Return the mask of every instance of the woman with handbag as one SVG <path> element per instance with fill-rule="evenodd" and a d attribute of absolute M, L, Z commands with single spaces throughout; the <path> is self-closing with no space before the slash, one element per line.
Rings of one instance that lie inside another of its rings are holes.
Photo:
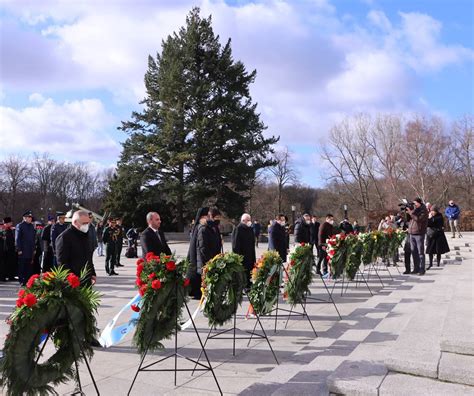
<path fill-rule="evenodd" d="M 437 265 L 439 268 L 441 260 L 441 255 L 446 253 L 450 251 L 449 246 L 446 239 L 444 229 L 444 221 L 443 216 L 440 212 L 438 207 L 434 206 L 430 210 L 429 216 L 427 232 L 427 245 L 426 252 L 429 256 L 429 265 L 427 269 L 430 269 L 433 265 L 433 258 L 436 253 Z"/>

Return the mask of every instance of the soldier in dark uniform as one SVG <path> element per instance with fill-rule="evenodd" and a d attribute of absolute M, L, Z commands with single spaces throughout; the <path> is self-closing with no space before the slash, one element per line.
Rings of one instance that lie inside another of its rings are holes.
<path fill-rule="evenodd" d="M 35 221 L 34 223 L 35 229 L 35 254 L 33 262 L 33 274 L 38 274 L 38 276 L 41 272 L 42 250 L 43 246 L 41 238 L 41 236 L 43 229 L 43 223 L 39 221 Z"/>
<path fill-rule="evenodd" d="M 51 270 L 54 265 L 54 255 L 52 247 L 51 235 L 52 227 L 55 223 L 55 218 L 52 216 L 48 216 L 48 223 L 44 229 L 43 229 L 41 237 L 43 249 L 42 272 L 47 272 Z"/>
<path fill-rule="evenodd" d="M 4 221 L 0 222 L 0 281 L 6 281 L 6 269 L 4 260 L 5 256 L 5 246 L 4 239 L 5 241 L 3 227 L 3 222 Z"/>
<path fill-rule="evenodd" d="M 125 234 L 125 231 L 123 226 L 122 225 L 122 219 L 120 218 L 116 218 L 118 234 L 117 236 L 116 255 L 117 256 L 116 267 L 123 267 L 123 266 L 120 262 L 121 254 L 123 247 L 123 242 Z"/>
<path fill-rule="evenodd" d="M 3 256 L 4 276 L 10 281 L 15 281 L 17 274 L 17 254 L 15 246 L 15 232 L 12 223 L 11 217 L 5 217 L 3 220 L 3 230 L 0 236 L 0 242 L 3 247 Z"/>
<path fill-rule="evenodd" d="M 65 223 L 65 217 L 66 219 L 65 213 L 61 212 L 57 212 L 56 215 L 57 219 L 56 223 L 52 226 L 51 233 L 51 243 L 54 255 L 56 255 L 55 246 L 55 242 L 58 236 L 68 228 L 68 224 Z M 56 264 L 56 258 L 54 258 L 55 263 L 53 264 Z"/>
<path fill-rule="evenodd" d="M 109 218 L 109 222 L 108 226 L 104 229 L 103 236 L 103 243 L 106 244 L 106 252 L 105 269 L 108 275 L 119 275 L 114 271 L 117 261 L 117 241 L 120 231 L 120 230 L 117 226 L 115 218 Z"/>
<path fill-rule="evenodd" d="M 23 221 L 17 225 L 15 235 L 15 243 L 18 255 L 19 275 L 19 283 L 24 286 L 33 272 L 33 263 L 35 252 L 35 240 L 36 234 L 34 226 L 32 223 L 33 215 L 31 211 L 28 211 L 23 214 Z"/>

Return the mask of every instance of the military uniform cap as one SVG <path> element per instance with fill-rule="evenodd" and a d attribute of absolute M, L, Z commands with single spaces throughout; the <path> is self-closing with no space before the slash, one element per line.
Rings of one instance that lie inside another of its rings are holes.
<path fill-rule="evenodd" d="M 22 216 L 25 217 L 33 217 L 33 214 L 31 210 L 26 211 L 25 214 L 24 212 Z"/>

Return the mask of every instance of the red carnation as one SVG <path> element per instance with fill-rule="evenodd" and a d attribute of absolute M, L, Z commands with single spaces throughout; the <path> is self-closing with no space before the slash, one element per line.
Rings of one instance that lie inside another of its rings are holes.
<path fill-rule="evenodd" d="M 136 264 L 137 266 L 144 263 L 146 261 L 142 258 L 139 258 L 136 262 Z"/>
<path fill-rule="evenodd" d="M 137 278 L 136 281 L 136 285 L 140 287 L 146 284 L 147 283 L 143 282 L 140 278 Z"/>
<path fill-rule="evenodd" d="M 136 275 L 139 276 L 140 276 L 144 268 L 143 264 L 139 264 L 137 267 L 136 271 Z"/>
<path fill-rule="evenodd" d="M 185 278 L 184 281 L 183 285 L 185 286 L 183 287 L 188 287 L 190 284 L 190 280 L 189 278 Z"/>
<path fill-rule="evenodd" d="M 144 296 L 145 292 L 146 294 L 147 289 L 147 285 L 146 284 L 142 286 L 141 286 L 139 290 L 139 292 L 140 296 Z"/>
<path fill-rule="evenodd" d="M 176 269 L 176 265 L 174 261 L 171 261 L 166 263 L 166 269 L 169 271 L 174 271 Z"/>
<path fill-rule="evenodd" d="M 35 280 L 39 278 L 39 275 L 37 274 L 35 274 L 31 276 L 28 281 L 26 286 L 28 287 L 26 288 L 31 288 L 33 285 L 35 281 Z"/>
<path fill-rule="evenodd" d="M 24 289 L 20 289 L 18 293 L 18 297 L 20 298 L 24 297 L 24 296 L 26 292 Z"/>
<path fill-rule="evenodd" d="M 293 260 L 291 260 L 290 263 L 291 266 L 294 266 L 295 265 L 295 261 Z"/>
<path fill-rule="evenodd" d="M 133 304 L 132 306 L 131 304 L 131 309 L 136 312 L 139 312 L 140 310 L 140 309 L 137 305 Z"/>
<path fill-rule="evenodd" d="M 25 305 L 28 307 L 31 307 L 37 303 L 37 299 L 35 295 L 30 293 L 26 295 L 23 300 Z"/>
<path fill-rule="evenodd" d="M 17 298 L 16 305 L 19 308 L 24 305 L 24 300 L 23 298 L 19 298 L 18 300 Z"/>
<path fill-rule="evenodd" d="M 161 281 L 158 279 L 157 279 L 152 282 L 151 287 L 156 290 L 161 288 Z"/>
<path fill-rule="evenodd" d="M 305 245 L 305 243 L 303 242 L 299 244 L 304 247 Z"/>
<path fill-rule="evenodd" d="M 78 277 L 74 274 L 73 275 L 72 273 L 67 276 L 67 280 L 70 285 L 72 288 L 76 288 L 80 286 L 80 281 Z"/>
<path fill-rule="evenodd" d="M 152 252 L 148 252 L 145 257 L 147 262 L 148 261 L 155 259 L 153 258 L 155 258 L 155 254 Z"/>
<path fill-rule="evenodd" d="M 157 276 L 156 275 L 154 272 L 152 273 L 148 276 L 148 279 L 152 280 L 153 279 Z"/>

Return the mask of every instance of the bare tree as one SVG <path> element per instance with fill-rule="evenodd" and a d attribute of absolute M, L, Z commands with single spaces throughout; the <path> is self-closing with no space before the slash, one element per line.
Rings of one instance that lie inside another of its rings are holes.
<path fill-rule="evenodd" d="M 472 114 L 468 115 L 465 115 L 455 122 L 453 126 L 454 149 L 453 150 L 456 161 L 456 172 L 459 177 L 459 182 L 457 186 L 460 190 L 465 192 L 468 207 L 472 209 L 473 196 L 473 187 L 474 179 L 473 175 L 474 159 L 474 118 Z"/>
<path fill-rule="evenodd" d="M 269 172 L 274 176 L 277 187 L 278 203 L 278 213 L 281 213 L 282 209 L 282 202 L 283 190 L 285 186 L 295 183 L 298 181 L 297 173 L 292 162 L 291 153 L 286 146 L 282 151 L 276 151 L 273 156 L 273 160 L 277 163 L 274 166 L 269 168 Z"/>
<path fill-rule="evenodd" d="M 3 161 L 0 165 L 2 175 L 3 183 L 5 183 L 5 189 L 9 196 L 7 204 L 7 212 L 11 213 L 15 213 L 17 201 L 18 193 L 23 190 L 26 186 L 31 173 L 29 162 L 26 158 L 12 155 Z"/>

